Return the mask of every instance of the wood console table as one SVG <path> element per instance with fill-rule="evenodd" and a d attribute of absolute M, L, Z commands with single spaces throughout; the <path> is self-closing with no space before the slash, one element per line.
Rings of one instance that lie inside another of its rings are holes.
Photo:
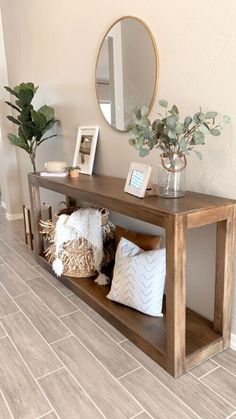
<path fill-rule="evenodd" d="M 166 199 L 155 196 L 148 196 L 143 199 L 136 198 L 123 192 L 125 180 L 104 176 L 90 176 L 82 175 L 77 179 L 69 178 L 49 178 L 41 177 L 37 174 L 28 174 L 32 209 L 34 220 L 34 242 L 35 256 L 38 263 L 51 272 L 51 266 L 43 256 L 43 242 L 38 230 L 38 225 L 40 218 L 40 197 L 39 188 L 45 188 L 85 202 L 89 202 L 100 207 L 106 207 L 119 213 L 163 227 L 166 231 L 167 265 L 165 314 L 163 318 L 150 317 L 137 311 L 106 299 L 110 286 L 99 287 L 90 279 L 79 279 L 63 276 L 59 279 L 74 292 L 78 295 L 153 359 L 175 377 L 179 376 L 196 365 L 220 352 L 229 346 L 231 325 L 231 304 L 235 215 L 236 201 L 187 191 L 185 198 L 175 199 Z M 209 321 L 198 314 L 186 308 L 186 230 L 217 222 L 216 259 L 215 299 L 214 322 Z"/>

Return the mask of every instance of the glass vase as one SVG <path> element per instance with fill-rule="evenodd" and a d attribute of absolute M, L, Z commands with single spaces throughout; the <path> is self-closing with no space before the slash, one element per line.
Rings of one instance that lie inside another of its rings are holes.
<path fill-rule="evenodd" d="M 158 185 L 159 195 L 166 198 L 179 198 L 185 196 L 185 178 L 186 158 L 184 154 L 180 153 L 167 153 L 161 155 L 161 163 L 158 169 Z"/>

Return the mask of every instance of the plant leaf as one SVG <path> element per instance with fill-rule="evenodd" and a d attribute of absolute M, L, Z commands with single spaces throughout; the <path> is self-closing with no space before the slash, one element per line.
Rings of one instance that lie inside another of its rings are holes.
<path fill-rule="evenodd" d="M 168 101 L 164 99 L 160 99 L 159 102 L 160 106 L 167 108 L 168 106 Z"/>
<path fill-rule="evenodd" d="M 20 125 L 20 122 L 12 116 L 8 115 L 10 116 L 7 116 L 7 119 L 14 123 L 14 124 L 19 125 Z"/>
<path fill-rule="evenodd" d="M 187 116 L 184 121 L 184 127 L 186 128 L 190 127 L 189 126 L 192 122 L 192 117 L 188 116 Z"/>
<path fill-rule="evenodd" d="M 211 112 L 207 112 L 206 115 L 206 119 L 212 119 L 216 118 L 217 114 L 217 112 L 209 111 Z"/>
<path fill-rule="evenodd" d="M 149 149 L 145 148 L 141 148 L 139 151 L 139 155 L 140 157 L 144 157 L 148 155 L 149 153 Z"/>
<path fill-rule="evenodd" d="M 198 160 L 202 160 L 202 158 L 203 158 L 201 153 L 199 151 L 195 150 L 193 150 L 198 158 L 200 159 Z"/>
<path fill-rule="evenodd" d="M 231 122 L 231 118 L 229 116 L 225 115 L 223 115 L 223 122 L 228 124 L 229 123 Z"/>
<path fill-rule="evenodd" d="M 149 112 L 149 108 L 145 105 L 142 106 L 140 112 L 141 110 L 141 116 L 147 116 Z"/>
<path fill-rule="evenodd" d="M 219 129 L 213 128 L 210 130 L 210 134 L 214 136 L 218 136 L 221 135 L 221 131 Z"/>
<path fill-rule="evenodd" d="M 171 129 L 175 129 L 176 125 L 178 119 L 176 115 L 170 115 L 172 116 L 168 116 L 166 119 L 166 123 L 167 127 Z"/>
<path fill-rule="evenodd" d="M 45 116 L 47 122 L 48 122 L 54 118 L 54 109 L 52 107 L 45 105 L 41 107 L 40 107 L 37 112 L 39 112 Z M 142 114 L 142 110 L 141 108 L 141 112 Z"/>

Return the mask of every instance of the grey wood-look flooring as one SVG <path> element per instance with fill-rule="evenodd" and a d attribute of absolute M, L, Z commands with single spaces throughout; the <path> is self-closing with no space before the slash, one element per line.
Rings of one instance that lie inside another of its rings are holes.
<path fill-rule="evenodd" d="M 178 379 L 173 378 L 62 284 L 36 263 L 30 250 L 23 242 L 23 224 L 21 220 L 10 222 L 5 219 L 4 212 L 0 210 L 0 419 L 60 419 L 132 418 L 185 419 L 189 418 L 216 419 L 236 417 L 236 353 L 230 349 L 204 363 Z"/>

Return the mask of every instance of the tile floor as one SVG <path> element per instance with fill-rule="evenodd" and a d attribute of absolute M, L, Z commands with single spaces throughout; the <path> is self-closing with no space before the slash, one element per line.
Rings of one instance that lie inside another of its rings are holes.
<path fill-rule="evenodd" d="M 56 279 L 36 264 L 29 249 L 23 242 L 22 221 L 7 222 L 2 211 L 0 215 L 0 419 L 57 419 L 133 418 L 146 419 L 151 417 L 160 419 L 205 418 L 236 418 L 236 352 L 228 350 L 201 365 L 178 379 L 174 379 L 138 349 L 122 335 Z"/>

